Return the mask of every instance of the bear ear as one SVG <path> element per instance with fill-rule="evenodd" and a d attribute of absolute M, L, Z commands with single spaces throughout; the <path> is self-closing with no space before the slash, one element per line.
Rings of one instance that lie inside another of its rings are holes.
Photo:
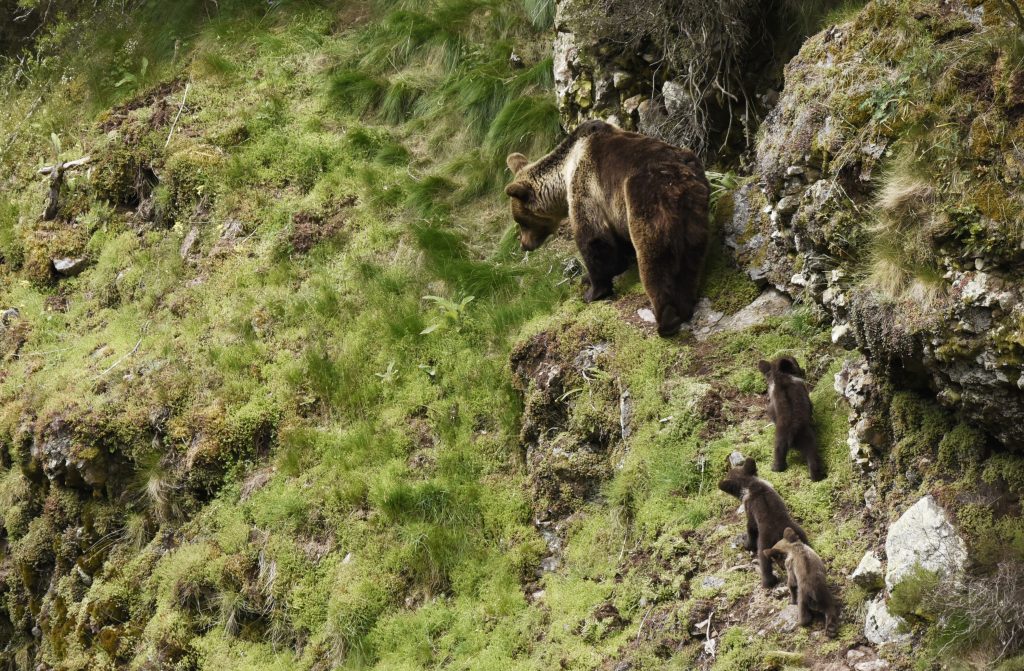
<path fill-rule="evenodd" d="M 758 368 L 761 373 L 766 376 L 768 375 L 771 369 L 771 365 L 768 361 L 764 360 L 760 360 L 758 363 Z"/>
<path fill-rule="evenodd" d="M 520 153 L 512 153 L 507 156 L 506 162 L 507 166 L 513 175 L 517 174 L 523 167 L 529 163 L 528 157 Z"/>
<path fill-rule="evenodd" d="M 784 531 L 783 536 L 785 540 L 791 543 L 795 543 L 799 541 L 799 538 L 795 532 L 791 527 L 786 527 Z"/>
<path fill-rule="evenodd" d="M 748 457 L 745 461 L 743 467 L 743 471 L 746 475 L 750 475 L 752 476 L 757 474 L 756 464 L 753 458 Z"/>
<path fill-rule="evenodd" d="M 779 359 L 778 365 L 781 372 L 792 375 L 801 375 L 802 370 L 799 365 L 793 357 L 786 356 Z"/>
<path fill-rule="evenodd" d="M 508 185 L 505 190 L 506 195 L 526 203 L 530 202 L 533 198 L 534 192 L 533 188 L 527 182 L 517 181 Z"/>

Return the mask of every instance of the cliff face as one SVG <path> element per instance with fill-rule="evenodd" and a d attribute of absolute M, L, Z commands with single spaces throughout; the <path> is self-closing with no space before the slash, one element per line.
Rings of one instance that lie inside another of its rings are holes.
<path fill-rule="evenodd" d="M 943 404 L 963 413 L 1009 448 L 1024 447 L 1024 337 L 1022 205 L 1019 141 L 1021 80 L 1011 66 L 1014 37 L 996 38 L 990 25 L 1002 20 L 981 9 L 958 4 L 871 3 L 850 22 L 835 25 L 810 39 L 786 68 L 786 88 L 759 131 L 754 176 L 757 184 L 741 192 L 730 233 L 739 258 L 778 287 L 817 302 L 833 325 L 836 340 L 865 352 L 872 364 L 903 385 L 932 390 Z"/>

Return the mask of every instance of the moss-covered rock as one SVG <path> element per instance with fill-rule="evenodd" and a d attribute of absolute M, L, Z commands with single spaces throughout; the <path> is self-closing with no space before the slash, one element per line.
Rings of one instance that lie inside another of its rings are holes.
<path fill-rule="evenodd" d="M 928 2 L 872 1 L 851 20 L 810 38 L 787 67 L 784 93 L 759 130 L 756 173 L 763 194 L 742 199 L 765 206 L 740 208 L 733 229 L 760 243 L 755 250 L 745 243 L 741 257 L 755 275 L 766 275 L 780 288 L 815 299 L 838 328 L 851 332 L 872 363 L 904 384 L 935 387 L 944 403 L 963 411 L 1010 448 L 1024 444 L 1024 400 L 1018 383 L 1024 378 L 1024 353 L 1015 342 L 1019 326 L 1021 237 L 1018 225 L 1024 206 L 1007 188 L 1004 171 L 993 163 L 993 155 L 1014 155 L 1012 81 L 1006 59 L 1013 28 L 997 22 L 982 25 L 979 12 L 962 2 L 939 9 Z M 957 61 L 959 76 L 942 64 Z"/>

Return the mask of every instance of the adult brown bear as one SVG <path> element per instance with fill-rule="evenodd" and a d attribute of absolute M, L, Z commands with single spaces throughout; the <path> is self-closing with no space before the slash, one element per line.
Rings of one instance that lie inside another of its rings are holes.
<path fill-rule="evenodd" d="M 575 240 L 587 269 L 589 287 L 583 299 L 588 302 L 612 295 L 612 280 L 636 259 L 642 284 L 652 303 L 660 335 L 669 336 L 693 315 L 708 238 L 709 185 L 701 163 L 693 152 L 595 120 L 582 124 L 549 154 L 531 163 L 523 154 L 509 154 L 507 163 L 515 178 L 506 188 L 514 220 L 519 224 L 522 249 L 528 251 L 538 248 L 568 217 Z"/>

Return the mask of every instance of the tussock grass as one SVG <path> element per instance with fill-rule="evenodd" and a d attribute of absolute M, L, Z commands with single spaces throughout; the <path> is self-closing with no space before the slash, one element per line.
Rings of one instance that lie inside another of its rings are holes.
<path fill-rule="evenodd" d="M 551 146 L 560 133 L 556 104 L 547 97 L 533 96 L 511 101 L 502 108 L 489 128 L 485 141 L 485 149 L 493 161 L 503 160 L 512 150 L 518 150 L 535 155 Z"/>
<path fill-rule="evenodd" d="M 378 108 L 387 89 L 386 84 L 362 71 L 343 69 L 331 74 L 329 94 L 332 104 L 337 105 L 337 111 L 346 115 L 354 113 L 358 117 Z"/>
<path fill-rule="evenodd" d="M 865 278 L 866 284 L 887 297 L 915 304 L 925 309 L 942 298 L 944 287 L 938 265 L 932 254 L 937 237 L 945 233 L 949 227 L 948 218 L 941 208 L 936 189 L 929 181 L 915 173 L 907 163 L 896 163 L 886 175 L 875 202 L 874 216 L 866 228 L 873 234 L 872 246 Z"/>
<path fill-rule="evenodd" d="M 531 21 L 536 28 L 540 30 L 546 30 L 553 26 L 555 12 L 555 4 L 554 0 L 523 0 L 524 7 Z"/>

